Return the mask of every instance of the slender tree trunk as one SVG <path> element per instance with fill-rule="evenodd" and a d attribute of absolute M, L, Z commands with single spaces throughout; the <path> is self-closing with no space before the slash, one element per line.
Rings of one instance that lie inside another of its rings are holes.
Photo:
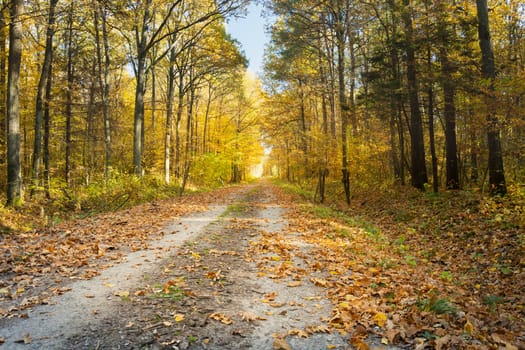
<path fill-rule="evenodd" d="M 142 177 L 143 173 L 142 164 L 142 159 L 144 148 L 144 98 L 146 83 L 146 65 L 147 45 L 148 39 L 147 35 L 148 31 L 148 25 L 151 19 L 150 9 L 152 0 L 146 0 L 144 14 L 142 20 L 142 26 L 139 33 L 138 27 L 136 31 L 137 60 L 135 68 L 136 81 L 135 100 L 134 110 L 133 153 L 133 164 L 134 172 L 137 177 Z"/>
<path fill-rule="evenodd" d="M 168 76 L 168 89 L 166 109 L 166 128 L 165 133 L 164 156 L 164 166 L 165 180 L 166 184 L 170 184 L 170 175 L 171 167 L 170 163 L 171 159 L 171 142 L 173 130 L 173 105 L 175 90 L 175 66 L 174 68 L 175 60 L 175 48 L 172 48 L 170 55 L 170 64 Z"/>
<path fill-rule="evenodd" d="M 145 82 L 145 57 L 139 57 L 136 81 L 134 116 L 134 141 L 133 156 L 134 172 L 137 177 L 142 177 L 143 173 L 142 166 L 143 144 L 144 113 L 144 104 Z"/>
<path fill-rule="evenodd" d="M 72 97 L 74 76 L 73 72 L 73 19 L 74 3 L 72 2 L 70 6 L 68 18 L 68 31 L 66 47 L 67 49 L 67 77 L 66 100 L 66 110 L 65 114 L 66 118 L 65 145 L 65 180 L 67 185 L 69 186 L 71 182 L 71 142 L 72 144 L 71 135 L 72 113 L 72 103 L 73 105 Z"/>
<path fill-rule="evenodd" d="M 22 181 L 21 176 L 20 147 L 20 74 L 22 51 L 22 38 L 23 32 L 21 20 L 21 16 L 23 8 L 23 0 L 10 0 L 9 46 L 8 71 L 7 112 L 7 154 L 8 158 L 7 175 L 7 206 L 15 205 L 21 196 Z"/>
<path fill-rule="evenodd" d="M 477 143 L 478 139 L 474 130 L 470 130 L 470 155 L 471 169 L 471 173 L 470 180 L 474 182 L 477 182 L 479 178 L 478 163 L 478 158 L 479 148 Z"/>
<path fill-rule="evenodd" d="M 111 63 L 109 49 L 110 51 L 109 39 L 109 35 L 107 27 L 107 16 L 104 8 L 101 7 L 100 10 L 102 22 L 102 34 L 104 46 L 104 59 L 102 79 L 102 104 L 104 127 L 105 158 L 105 178 L 107 183 L 111 177 L 112 153 L 111 144 L 111 131 L 110 100 L 110 82 L 109 84 L 110 67 Z"/>
<path fill-rule="evenodd" d="M 184 101 L 184 81 L 183 70 L 179 69 L 178 95 L 177 115 L 175 129 L 175 176 L 180 179 L 181 173 L 181 146 L 180 125 L 182 120 L 182 116 Z"/>
<path fill-rule="evenodd" d="M 7 74 L 6 66 L 7 52 L 6 48 L 8 32 L 8 25 L 6 17 L 6 12 L 7 8 L 2 0 L 0 3 L 1 8 L 0 11 L 0 173 L 4 174 L 4 166 L 6 163 L 6 156 L 5 149 L 7 137 L 7 124 L 6 101 L 6 96 L 7 90 L 6 86 Z M 0 185 L 1 189 L 6 185 L 5 180 L 5 176 L 1 176 Z"/>
<path fill-rule="evenodd" d="M 300 130 L 301 148 L 303 155 L 303 161 L 304 175 L 305 179 L 308 178 L 308 151 L 307 128 L 305 107 L 304 86 L 302 80 L 299 79 L 300 106 L 299 117 L 301 132 Z"/>
<path fill-rule="evenodd" d="M 348 152 L 348 143 L 347 138 L 349 113 L 350 111 L 345 91 L 345 44 L 346 40 L 345 35 L 345 30 L 346 20 L 343 15 L 341 9 L 338 9 L 336 15 L 336 34 L 337 56 L 338 95 L 339 99 L 339 104 L 341 116 L 341 136 L 342 158 L 342 182 L 344 189 L 346 202 L 350 205 L 350 186 L 349 175 Z"/>
<path fill-rule="evenodd" d="M 195 96 L 195 86 L 191 86 L 190 91 L 188 104 L 188 108 L 186 130 L 186 138 L 185 153 L 184 170 L 182 182 L 179 193 L 179 196 L 183 194 L 186 186 L 189 175 L 191 164 L 191 155 L 192 151 L 191 147 L 192 141 L 192 129 L 193 111 Z M 192 74 L 190 74 L 190 81 L 193 84 Z"/>
<path fill-rule="evenodd" d="M 442 49 L 440 53 L 440 57 L 442 62 L 443 86 L 444 102 L 445 130 L 446 160 L 446 185 L 447 189 L 460 189 L 459 176 L 459 172 L 457 151 L 456 128 L 455 88 L 452 79 L 452 68 L 446 50 Z"/>
<path fill-rule="evenodd" d="M 32 196 L 39 186 L 39 182 L 42 154 L 41 156 L 42 136 L 42 126 L 44 110 L 44 101 L 46 92 L 47 80 L 49 79 L 49 75 L 53 52 L 53 40 L 55 29 L 55 10 L 58 0 L 49 0 L 49 8 L 44 59 L 38 84 L 37 91 L 35 109 L 34 144 L 33 152 L 32 177 L 33 186 L 31 190 L 31 194 Z"/>
<path fill-rule="evenodd" d="M 425 185 L 428 181 L 425 159 L 425 154 L 423 133 L 422 120 L 419 104 L 419 96 L 415 54 L 413 34 L 412 14 L 411 13 L 410 0 L 403 0 L 404 9 L 403 10 L 403 18 L 405 29 L 406 43 L 405 41 L 408 89 L 411 116 L 410 119 L 411 153 L 411 183 L 413 187 L 423 190 Z"/>
<path fill-rule="evenodd" d="M 202 150 L 203 154 L 207 153 L 207 139 L 209 131 L 208 132 L 209 117 L 211 109 L 212 95 L 213 93 L 212 88 L 212 84 L 210 81 L 208 84 L 208 97 L 207 101 L 205 114 L 204 118 L 203 133 L 202 139 L 203 143 L 202 146 Z"/>
<path fill-rule="evenodd" d="M 437 193 L 439 189 L 438 162 L 436 151 L 435 142 L 434 119 L 434 91 L 432 86 L 432 82 L 429 82 L 427 93 L 428 101 L 428 119 L 429 140 L 432 163 L 433 192 Z M 429 63 L 430 61 L 430 55 L 429 57 Z"/>
<path fill-rule="evenodd" d="M 490 81 L 489 90 L 489 97 L 487 103 L 487 109 L 490 111 L 487 116 L 488 126 L 488 130 L 487 134 L 489 159 L 488 164 L 490 191 L 492 195 L 503 195 L 507 192 L 503 162 L 500 134 L 500 127 L 498 119 L 493 110 L 495 106 L 494 89 L 494 81 L 496 77 L 494 57 L 490 33 L 487 0 L 476 0 L 478 23 L 478 34 L 482 57 L 482 69 L 483 77 Z"/>
<path fill-rule="evenodd" d="M 50 151 L 49 147 L 50 143 L 50 126 L 51 122 L 50 109 L 50 103 L 52 96 L 52 72 L 53 62 L 50 63 L 47 82 L 46 87 L 46 92 L 44 106 L 44 125 L 43 148 L 44 177 L 44 187 L 46 198 L 50 199 Z"/>
<path fill-rule="evenodd" d="M 95 5 L 94 12 L 95 35 L 96 43 L 98 74 L 98 82 L 101 92 L 101 99 L 103 119 L 104 131 L 105 158 L 104 167 L 105 179 L 107 183 L 111 177 L 111 122 L 109 108 L 109 91 L 110 87 L 109 82 L 110 64 L 111 64 L 109 52 L 109 35 L 107 27 L 107 18 L 106 11 L 103 6 L 98 1 Z M 101 41 L 99 26 L 101 25 L 102 37 Z"/>
<path fill-rule="evenodd" d="M 156 98 L 157 93 L 156 92 L 156 71 L 154 65 L 151 68 L 151 99 L 151 132 L 154 136 L 155 134 L 156 124 L 156 102 L 157 96 Z M 154 137 L 154 143 L 155 141 L 155 136 Z"/>

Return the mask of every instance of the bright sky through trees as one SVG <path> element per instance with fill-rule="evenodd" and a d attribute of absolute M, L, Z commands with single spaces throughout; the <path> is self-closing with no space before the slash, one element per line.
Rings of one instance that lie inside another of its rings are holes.
<path fill-rule="evenodd" d="M 243 18 L 238 18 L 230 19 L 227 24 L 227 31 L 242 44 L 242 48 L 249 60 L 249 70 L 257 74 L 262 72 L 264 47 L 268 40 L 268 39 L 264 31 L 264 20 L 261 13 L 262 7 L 252 2 L 249 6 L 247 15 Z"/>

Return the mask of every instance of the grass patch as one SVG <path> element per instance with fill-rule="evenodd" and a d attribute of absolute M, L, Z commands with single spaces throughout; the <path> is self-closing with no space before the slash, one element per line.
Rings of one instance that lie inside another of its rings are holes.
<path fill-rule="evenodd" d="M 221 215 L 221 217 L 225 217 L 229 216 L 233 214 L 240 214 L 246 211 L 247 207 L 246 203 L 242 202 L 235 202 L 237 203 L 230 204 L 227 208 Z"/>
<path fill-rule="evenodd" d="M 163 285 L 158 285 L 154 286 L 154 292 L 151 296 L 154 298 L 158 298 L 167 299 L 174 301 L 179 301 L 183 299 L 184 298 L 184 294 L 180 287 L 179 286 L 166 284 L 167 285 L 161 286 Z"/>
<path fill-rule="evenodd" d="M 445 298 L 436 298 L 432 297 L 421 300 L 418 300 L 417 304 L 419 309 L 426 312 L 432 312 L 439 315 L 446 314 L 453 314 L 457 312 L 456 307 Z"/>

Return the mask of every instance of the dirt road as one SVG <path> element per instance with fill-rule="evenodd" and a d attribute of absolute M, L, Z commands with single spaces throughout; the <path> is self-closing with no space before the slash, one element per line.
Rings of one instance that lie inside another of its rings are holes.
<path fill-rule="evenodd" d="M 322 276 L 311 275 L 309 279 L 299 278 L 311 263 L 309 257 L 310 245 L 301 239 L 301 235 L 288 228 L 287 211 L 269 185 L 257 184 L 234 189 L 225 204 L 210 204 L 205 211 L 176 218 L 162 230 L 164 234 L 161 239 L 149 243 L 147 249 L 129 253 L 111 267 L 92 279 L 61 283 L 63 294 L 54 297 L 43 305 L 33 306 L 21 317 L 0 319 L 0 338 L 4 341 L 0 349 L 267 349 L 348 349 L 348 341 L 337 332 L 329 331 L 326 323 L 331 316 L 331 305 L 318 281 L 322 281 Z"/>

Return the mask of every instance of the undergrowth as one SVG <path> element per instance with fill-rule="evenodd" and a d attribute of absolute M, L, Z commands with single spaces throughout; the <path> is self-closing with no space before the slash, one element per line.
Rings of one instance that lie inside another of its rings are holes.
<path fill-rule="evenodd" d="M 28 231 L 39 227 L 52 226 L 66 220 L 86 217 L 101 213 L 115 211 L 150 201 L 169 198 L 177 196 L 179 192 L 179 185 L 166 185 L 161 178 L 147 176 L 140 178 L 129 175 L 118 174 L 108 181 L 94 182 L 88 185 L 68 187 L 63 183 L 52 183 L 49 199 L 42 191 L 37 192 L 31 197 L 26 192 L 23 203 L 14 208 L 7 208 L 3 206 L 4 200 L 0 205 L 0 234 Z"/>

